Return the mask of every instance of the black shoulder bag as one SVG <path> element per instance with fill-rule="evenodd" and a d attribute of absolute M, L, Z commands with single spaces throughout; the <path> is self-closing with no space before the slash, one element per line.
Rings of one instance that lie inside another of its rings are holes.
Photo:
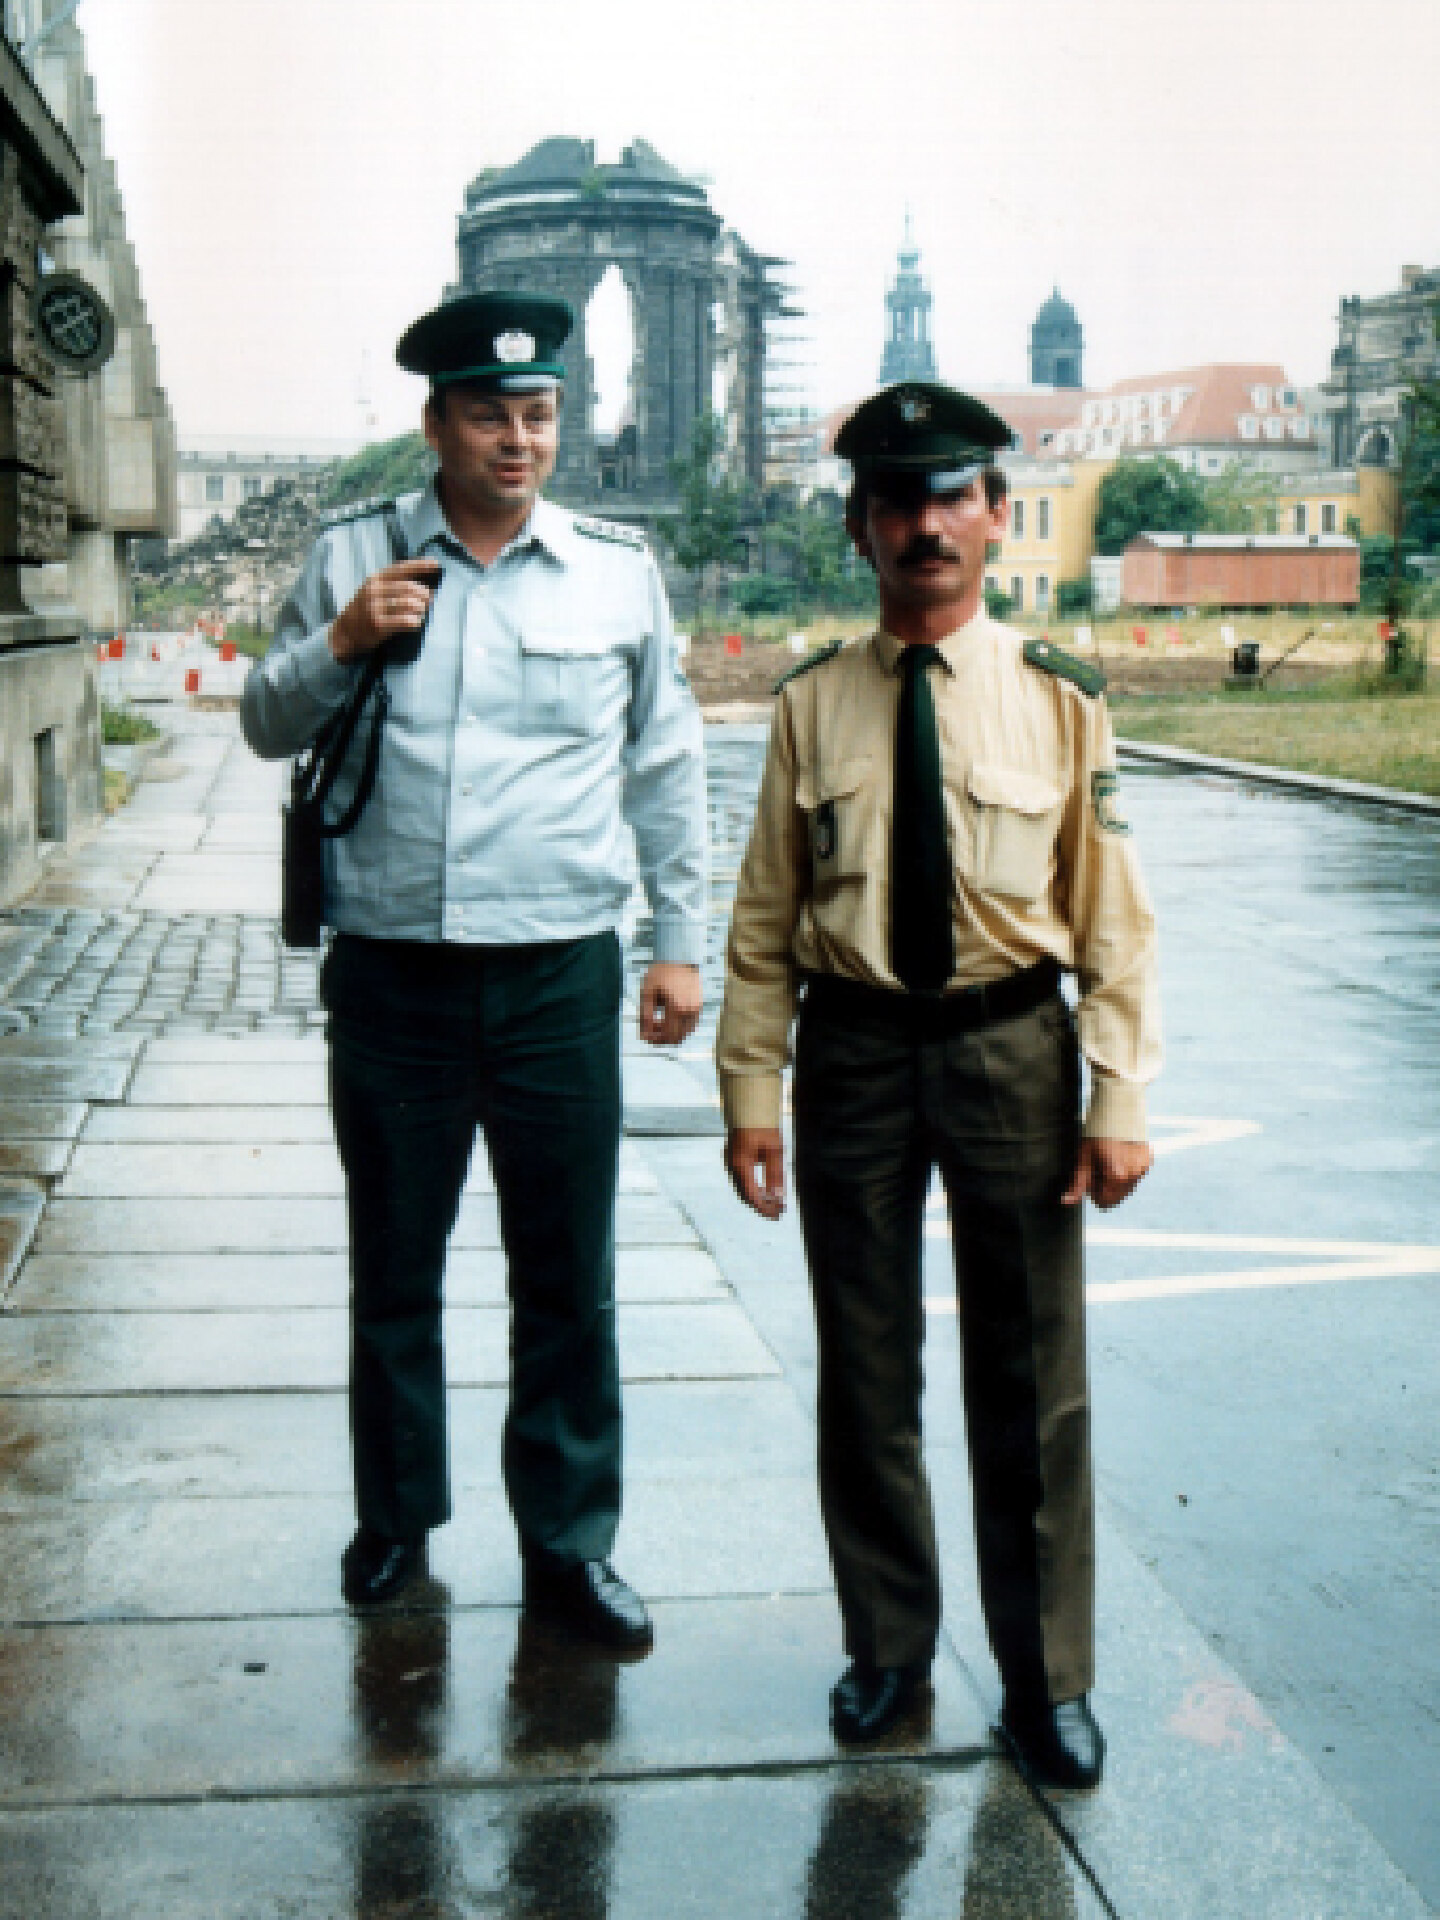
<path fill-rule="evenodd" d="M 367 657 L 356 688 L 344 706 L 331 716 L 293 764 L 288 804 L 282 805 L 282 873 L 281 938 L 288 948 L 319 947 L 324 916 L 324 841 L 347 835 L 354 829 L 371 797 L 378 773 L 384 723 L 391 700 L 383 676 L 388 664 L 410 664 L 418 656 L 428 621 L 427 616 L 415 633 L 403 633 L 382 644 Z M 352 799 L 336 821 L 326 819 L 325 807 L 372 692 L 374 698 L 363 762 Z M 386 522 L 394 561 L 408 558 L 407 546 L 393 511 Z"/>

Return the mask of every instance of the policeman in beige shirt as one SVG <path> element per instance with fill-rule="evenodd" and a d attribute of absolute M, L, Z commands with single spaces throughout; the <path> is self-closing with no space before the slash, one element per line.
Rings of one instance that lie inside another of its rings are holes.
<path fill-rule="evenodd" d="M 725 1000 L 717 1044 L 731 1177 L 745 1202 L 772 1220 L 784 1207 L 781 1078 L 795 1021 L 795 1182 L 818 1319 L 820 1492 L 851 1664 L 832 1693 L 832 1726 L 842 1742 L 867 1742 L 924 1709 L 940 1618 L 939 1564 L 920 1446 L 923 1226 L 932 1171 L 940 1171 L 952 1225 L 982 1605 L 1004 1688 L 1000 1733 L 1033 1776 L 1051 1785 L 1094 1786 L 1102 1774 L 1103 1740 L 1087 1702 L 1093 1679 L 1093 1523 L 1082 1277 L 1081 1202 L 1116 1206 L 1149 1170 L 1144 1091 L 1160 1060 L 1152 909 L 1117 802 L 1113 744 L 1098 670 L 987 618 L 981 597 L 987 549 L 1007 525 L 1004 478 L 992 461 L 1010 432 L 981 402 L 939 385 L 908 383 L 867 399 L 835 442 L 855 470 L 846 526 L 879 580 L 882 626 L 871 638 L 828 649 L 782 682 L 729 938 Z M 1059 989 L 1065 972 L 1078 983 L 1074 1013 Z M 1082 1124 L 1080 1054 L 1090 1070 Z"/>

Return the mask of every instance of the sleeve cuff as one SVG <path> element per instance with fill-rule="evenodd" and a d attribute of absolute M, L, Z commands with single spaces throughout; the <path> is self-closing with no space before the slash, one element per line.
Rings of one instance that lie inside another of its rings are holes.
<path fill-rule="evenodd" d="M 338 705 L 347 695 L 355 681 L 355 667 L 336 660 L 329 646 L 330 625 L 328 624 L 299 641 L 289 652 L 296 678 L 303 690 L 318 702 L 328 706 Z"/>
<path fill-rule="evenodd" d="M 1143 1142 L 1147 1140 L 1145 1089 L 1092 1071 L 1091 1095 L 1083 1129 L 1086 1138 Z"/>
<path fill-rule="evenodd" d="M 721 1100 L 727 1132 L 740 1128 L 780 1129 L 782 1114 L 782 1080 L 779 1074 L 727 1074 L 722 1072 L 720 1079 Z"/>
<path fill-rule="evenodd" d="M 658 963 L 703 966 L 706 949 L 706 930 L 704 924 L 688 920 L 661 920 L 657 918 L 653 924 L 653 960 Z"/>

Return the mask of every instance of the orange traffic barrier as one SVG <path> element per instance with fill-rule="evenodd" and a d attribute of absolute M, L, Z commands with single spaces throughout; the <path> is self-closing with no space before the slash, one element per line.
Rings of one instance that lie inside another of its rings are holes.
<path fill-rule="evenodd" d="M 184 690 L 187 695 L 191 695 L 200 693 L 201 674 L 199 668 L 190 668 L 185 671 L 184 680 Z"/>
<path fill-rule="evenodd" d="M 224 641 L 219 648 L 219 657 L 222 662 L 233 662 L 236 657 L 236 647 L 234 642 Z"/>
<path fill-rule="evenodd" d="M 724 652 L 729 657 L 740 657 L 743 652 L 743 639 L 741 635 L 735 634 L 727 634 L 724 638 Z"/>
<path fill-rule="evenodd" d="M 1132 630 L 1132 638 L 1136 646 L 1145 646 L 1148 641 L 1147 629 L 1142 626 L 1134 626 Z"/>
<path fill-rule="evenodd" d="M 124 658 L 125 638 L 124 634 L 118 634 L 110 640 L 108 647 L 109 657 L 116 660 Z"/>

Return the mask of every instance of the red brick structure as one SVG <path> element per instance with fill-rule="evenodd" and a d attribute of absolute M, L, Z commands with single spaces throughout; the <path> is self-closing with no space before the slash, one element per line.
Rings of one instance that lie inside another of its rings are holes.
<path fill-rule="evenodd" d="M 1143 533 L 1131 542 L 1124 552 L 1122 599 L 1135 607 L 1176 608 L 1188 606 L 1267 607 L 1294 605 L 1355 606 L 1359 597 L 1360 558 L 1357 543 L 1343 535 L 1242 535 Z"/>

